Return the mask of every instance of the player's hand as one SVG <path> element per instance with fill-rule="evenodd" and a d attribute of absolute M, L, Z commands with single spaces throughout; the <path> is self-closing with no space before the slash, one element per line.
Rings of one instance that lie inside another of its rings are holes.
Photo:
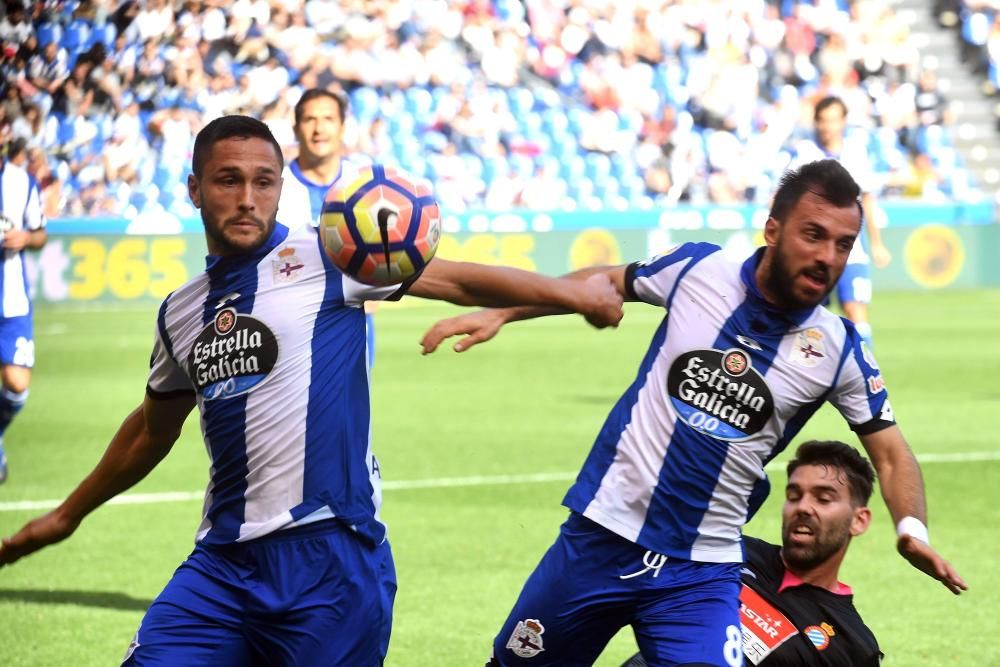
<path fill-rule="evenodd" d="M 597 273 L 586 279 L 582 284 L 589 292 L 584 308 L 579 311 L 591 325 L 597 328 L 616 327 L 623 317 L 623 298 L 614 285 L 611 279 L 605 273 Z"/>
<path fill-rule="evenodd" d="M 915 567 L 930 576 L 938 580 L 954 594 L 959 595 L 963 590 L 967 590 L 968 586 L 950 563 L 943 558 L 928 544 L 910 535 L 904 534 L 898 538 L 897 547 L 899 553 Z"/>
<path fill-rule="evenodd" d="M 11 251 L 19 251 L 25 248 L 30 238 L 30 232 L 22 230 L 10 230 L 4 233 L 3 240 L 3 249 Z"/>
<path fill-rule="evenodd" d="M 79 525 L 78 521 L 74 522 L 66 519 L 57 509 L 27 523 L 14 535 L 4 538 L 0 542 L 0 567 L 10 564 L 46 546 L 62 541 L 71 535 Z"/>
<path fill-rule="evenodd" d="M 872 245 L 871 251 L 871 255 L 874 265 L 878 268 L 885 268 L 891 262 L 892 256 L 885 244 L 880 242 Z"/>
<path fill-rule="evenodd" d="M 435 351 L 442 341 L 450 337 L 458 335 L 466 336 L 454 344 L 453 349 L 457 352 L 462 352 L 479 343 L 487 341 L 494 337 L 506 322 L 506 318 L 501 310 L 495 309 L 486 309 L 438 321 L 424 335 L 421 341 L 422 353 L 426 355 Z"/>

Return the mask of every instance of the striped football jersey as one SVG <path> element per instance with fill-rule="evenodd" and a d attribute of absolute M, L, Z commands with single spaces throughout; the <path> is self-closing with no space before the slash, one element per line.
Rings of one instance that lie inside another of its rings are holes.
<path fill-rule="evenodd" d="M 831 402 L 856 432 L 870 433 L 895 423 L 884 383 L 875 361 L 850 322 L 821 307 L 792 312 L 780 310 L 766 302 L 755 283 L 755 271 L 763 249 L 741 264 L 726 260 L 717 245 L 692 242 L 627 269 L 627 287 L 634 297 L 667 310 L 633 381 L 609 414 L 579 475 L 563 501 L 566 506 L 647 549 L 667 556 L 706 562 L 741 562 L 741 529 L 770 492 L 764 465 L 782 451 L 824 402 Z"/>
<path fill-rule="evenodd" d="M 207 269 L 167 297 L 160 306 L 147 390 L 152 398 L 195 392 L 201 427 L 211 464 L 203 518 L 196 540 L 209 544 L 223 544 L 253 539 L 280 529 L 335 517 L 377 545 L 385 538 L 385 527 L 379 519 L 381 499 L 380 469 L 371 447 L 370 400 L 363 301 L 400 298 L 406 286 L 370 287 L 339 273 L 323 252 L 317 228 L 308 224 L 291 233 L 279 224 L 270 238 L 256 253 L 234 257 L 209 257 Z"/>

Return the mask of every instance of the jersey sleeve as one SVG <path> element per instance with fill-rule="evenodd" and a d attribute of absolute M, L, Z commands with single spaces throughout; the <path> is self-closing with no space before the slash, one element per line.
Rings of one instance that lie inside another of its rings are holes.
<path fill-rule="evenodd" d="M 374 286 L 359 282 L 344 274 L 343 279 L 343 289 L 344 301 L 346 305 L 359 305 L 366 301 L 398 301 L 404 296 L 409 288 L 420 276 L 421 270 L 400 284 L 385 286 Z"/>
<path fill-rule="evenodd" d="M 838 410 L 853 430 L 860 435 L 873 433 L 896 424 L 885 383 L 873 354 L 850 322 L 845 321 L 847 332 L 839 376 L 830 397 L 830 401 Z"/>
<path fill-rule="evenodd" d="M 188 375 L 174 357 L 172 345 L 166 330 L 164 319 L 166 301 L 163 302 L 157 322 L 153 348 L 150 360 L 150 369 L 147 384 L 147 394 L 153 398 L 169 398 L 177 395 L 194 393 L 194 389 Z"/>
<path fill-rule="evenodd" d="M 657 306 L 665 307 L 678 282 L 693 265 L 702 259 L 720 250 L 715 244 L 691 242 L 680 245 L 662 254 L 650 258 L 644 261 L 631 264 L 626 268 L 625 287 L 630 297 Z"/>

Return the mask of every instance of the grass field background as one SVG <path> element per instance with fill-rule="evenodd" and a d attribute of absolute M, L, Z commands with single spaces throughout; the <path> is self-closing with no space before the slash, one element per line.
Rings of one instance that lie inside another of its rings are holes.
<path fill-rule="evenodd" d="M 559 504 L 607 412 L 632 377 L 660 315 L 653 307 L 632 304 L 619 331 L 593 331 L 577 317 L 552 318 L 510 326 L 495 341 L 458 356 L 448 349 L 421 358 L 416 341 L 433 320 L 458 311 L 446 306 L 406 300 L 377 314 L 378 357 L 374 372 L 374 436 L 386 486 L 384 510 L 396 559 L 399 587 L 388 665 L 402 667 L 483 665 L 493 636 L 534 565 L 555 536 L 566 511 Z M 932 541 L 969 581 L 970 590 L 958 599 L 895 555 L 893 530 L 880 499 L 875 498 L 872 530 L 853 544 L 841 577 L 855 588 L 858 607 L 879 638 L 889 665 L 1000 665 L 1000 648 L 992 632 L 1000 613 L 1000 583 L 995 562 L 1000 546 L 1000 447 L 995 429 L 1000 416 L 1000 290 L 878 294 L 873 309 L 877 353 L 899 422 L 923 465 L 928 490 Z M 199 499 L 106 506 L 87 519 L 72 539 L 0 571 L 0 665 L 117 665 L 145 609 L 190 549 L 202 506 Z M 62 498 L 94 465 L 123 416 L 143 397 L 154 309 L 94 310 L 41 307 L 36 316 L 37 369 L 29 403 L 6 437 L 12 477 L 0 489 L 0 535 L 8 535 L 40 510 L 13 509 L 14 503 Z M 132 493 L 201 492 L 209 466 L 193 419 L 170 456 Z M 783 470 L 771 471 L 774 493 L 747 531 L 777 542 Z M 796 442 L 814 436 L 856 441 L 831 408 L 823 408 Z M 613 641 L 598 664 L 616 666 L 635 649 L 627 628 Z M 536 477 L 531 481 L 490 480 L 496 476 Z"/>

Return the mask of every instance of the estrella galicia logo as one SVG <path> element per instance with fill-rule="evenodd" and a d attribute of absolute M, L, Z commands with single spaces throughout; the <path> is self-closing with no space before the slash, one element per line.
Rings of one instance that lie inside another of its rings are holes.
<path fill-rule="evenodd" d="M 265 380 L 276 364 L 278 353 L 278 347 L 275 335 L 263 322 L 251 316 L 239 313 L 233 308 L 225 308 L 217 313 L 213 321 L 205 327 L 195 340 L 188 358 L 189 373 L 204 400 L 231 398 L 248 392 Z"/>
<path fill-rule="evenodd" d="M 711 349 L 690 351 L 677 357 L 668 372 L 667 389 L 671 402 L 683 421 L 696 430 L 724 440 L 743 440 L 760 431 L 774 412 L 773 397 L 762 375 L 752 368 L 752 360 L 744 350 L 734 348 L 724 351 Z"/>

